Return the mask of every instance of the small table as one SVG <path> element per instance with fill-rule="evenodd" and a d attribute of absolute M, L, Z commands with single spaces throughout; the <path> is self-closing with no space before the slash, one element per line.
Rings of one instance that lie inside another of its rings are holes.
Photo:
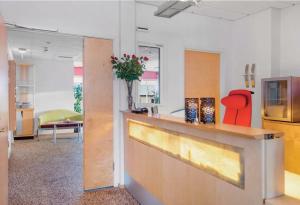
<path fill-rule="evenodd" d="M 73 129 L 77 128 L 78 130 L 78 140 L 79 142 L 80 138 L 81 129 L 83 125 L 83 121 L 58 121 L 54 122 L 49 122 L 40 126 L 41 129 L 53 129 L 53 142 L 56 143 L 56 133 L 57 129 Z"/>

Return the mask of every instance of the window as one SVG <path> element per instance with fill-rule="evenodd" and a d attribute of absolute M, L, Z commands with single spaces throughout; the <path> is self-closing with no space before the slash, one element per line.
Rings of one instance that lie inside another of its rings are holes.
<path fill-rule="evenodd" d="M 74 74 L 73 78 L 74 84 L 75 85 L 81 84 L 82 86 L 83 82 L 83 67 L 81 66 L 74 66 Z"/>
<path fill-rule="evenodd" d="M 75 99 L 74 106 L 74 111 L 79 112 L 77 113 L 82 113 L 83 109 L 83 69 L 82 65 L 78 66 L 74 65 L 74 66 L 73 87 L 74 101 Z"/>
<path fill-rule="evenodd" d="M 160 102 L 160 73 L 161 57 L 160 59 L 161 53 L 161 48 L 159 47 L 145 46 L 140 46 L 139 45 L 138 50 L 140 56 L 146 56 L 150 59 L 145 63 L 146 67 L 143 75 L 139 84 L 138 91 L 138 102 L 141 103 L 150 103 L 159 104 Z"/>

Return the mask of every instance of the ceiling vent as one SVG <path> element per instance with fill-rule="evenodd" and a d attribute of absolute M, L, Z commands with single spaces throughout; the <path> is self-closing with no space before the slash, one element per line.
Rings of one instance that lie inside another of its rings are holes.
<path fill-rule="evenodd" d="M 136 31 L 141 32 L 149 32 L 149 28 L 148 27 L 144 27 L 138 26 L 136 27 Z"/>
<path fill-rule="evenodd" d="M 194 1 L 191 1 L 188 0 L 184 1 L 168 1 L 159 6 L 157 11 L 154 14 L 154 15 L 159 17 L 170 18 L 188 8 L 194 5 Z"/>
<path fill-rule="evenodd" d="M 73 57 L 71 56 L 58 56 L 58 58 L 67 59 L 73 59 Z"/>

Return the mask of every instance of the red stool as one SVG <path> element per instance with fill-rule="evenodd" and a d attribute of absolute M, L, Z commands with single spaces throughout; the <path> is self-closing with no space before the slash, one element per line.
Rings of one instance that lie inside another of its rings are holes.
<path fill-rule="evenodd" d="M 238 125 L 244 126 L 251 127 L 252 113 L 252 98 L 251 96 L 252 92 L 247 90 L 232 90 L 234 91 L 230 91 L 229 95 L 223 98 L 222 98 L 221 102 L 226 108 L 223 123 L 227 124 Z"/>

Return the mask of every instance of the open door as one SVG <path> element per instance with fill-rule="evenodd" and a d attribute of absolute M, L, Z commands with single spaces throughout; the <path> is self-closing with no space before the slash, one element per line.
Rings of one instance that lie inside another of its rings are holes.
<path fill-rule="evenodd" d="M 8 205 L 8 115 L 9 111 L 8 106 L 8 72 L 7 43 L 7 39 L 5 27 L 4 22 L 0 15 L 0 205 Z"/>
<path fill-rule="evenodd" d="M 112 66 L 110 61 L 110 57 L 113 53 L 113 46 L 111 40 L 92 38 L 85 38 L 84 41 L 83 64 L 84 74 L 83 73 L 84 119 L 84 153 L 83 157 L 84 171 L 84 189 L 87 190 L 113 186 L 113 77 Z"/>

